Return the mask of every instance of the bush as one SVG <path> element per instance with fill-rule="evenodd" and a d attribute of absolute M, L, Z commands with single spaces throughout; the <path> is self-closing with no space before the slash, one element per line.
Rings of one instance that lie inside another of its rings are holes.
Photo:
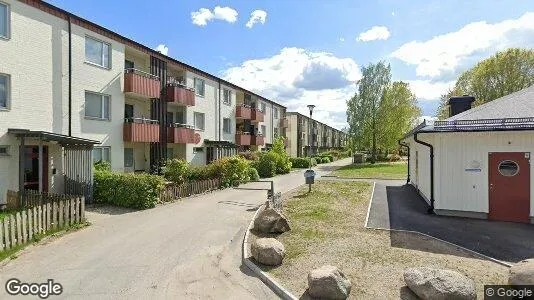
<path fill-rule="evenodd" d="M 164 177 L 168 180 L 173 182 L 177 184 L 182 184 L 188 180 L 189 170 L 188 164 L 185 160 L 181 159 L 172 159 L 167 161 L 166 165 L 163 170 Z"/>
<path fill-rule="evenodd" d="M 248 173 L 248 177 L 250 181 L 257 181 L 261 178 L 260 177 L 257 170 L 253 167 L 249 166 L 247 173 Z"/>
<path fill-rule="evenodd" d="M 270 152 L 263 153 L 260 156 L 259 160 L 255 166 L 256 167 L 260 177 L 263 178 L 268 178 L 272 177 L 276 175 L 277 167 L 277 162 L 279 158 L 277 154 L 272 151 L 268 151 Z"/>
<path fill-rule="evenodd" d="M 398 154 L 391 154 L 389 157 L 389 161 L 395 161 L 393 162 L 399 161 L 401 160 L 401 156 Z"/>
<path fill-rule="evenodd" d="M 210 165 L 210 169 L 209 173 L 214 174 L 218 174 L 221 180 L 221 186 L 224 187 L 235 186 L 244 181 L 248 181 L 249 176 L 248 171 L 250 163 L 245 159 L 239 156 L 234 156 L 232 157 L 226 157 L 215 161 Z"/>
<path fill-rule="evenodd" d="M 94 198 L 97 203 L 104 203 L 119 206 L 140 209 L 145 209 L 155 207 L 159 200 L 159 196 L 164 187 L 164 178 L 160 176 L 147 174 L 115 173 L 108 171 L 104 171 L 100 170 L 95 172 L 94 177 Z"/>
<path fill-rule="evenodd" d="M 213 165 L 207 165 L 203 166 L 189 166 L 187 170 L 187 180 L 192 181 L 197 181 L 218 178 L 219 176 L 212 166 Z"/>
<path fill-rule="evenodd" d="M 330 163 L 331 161 L 330 157 L 325 156 L 321 158 L 323 164 L 324 163 Z M 333 162 L 333 157 L 332 160 Z"/>
<path fill-rule="evenodd" d="M 284 139 L 285 138 L 281 137 L 275 139 L 271 152 L 273 152 L 277 155 L 276 166 L 276 173 L 279 174 L 286 174 L 290 172 L 292 167 L 292 164 L 289 156 L 285 150 Z"/>
<path fill-rule="evenodd" d="M 309 158 L 299 157 L 295 158 L 292 158 L 290 159 L 293 167 L 298 168 L 309 168 L 310 166 L 310 162 Z"/>
<path fill-rule="evenodd" d="M 257 161 L 259 158 L 259 154 L 258 152 L 246 151 L 244 152 L 240 152 L 238 155 L 243 158 L 250 161 Z"/>
<path fill-rule="evenodd" d="M 111 171 L 111 165 L 109 162 L 100 160 L 100 161 L 94 163 L 94 167 L 95 171 Z"/>

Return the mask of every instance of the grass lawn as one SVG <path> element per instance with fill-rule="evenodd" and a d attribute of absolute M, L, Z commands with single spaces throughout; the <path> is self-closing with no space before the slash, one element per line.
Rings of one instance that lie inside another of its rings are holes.
<path fill-rule="evenodd" d="M 353 284 L 350 299 L 397 299 L 407 294 L 403 278 L 404 268 L 421 266 L 452 269 L 467 275 L 476 281 L 479 299 L 483 299 L 483 284 L 505 284 L 507 280 L 508 268 L 495 263 L 477 258 L 460 249 L 417 234 L 392 232 L 381 230 L 365 229 L 364 224 L 372 186 L 367 182 L 316 181 L 311 193 L 307 194 L 307 187 L 302 187 L 286 195 L 285 212 L 291 222 L 292 230 L 277 237 L 286 247 L 286 257 L 282 266 L 274 268 L 263 267 L 298 298 L 302 295 L 307 287 L 307 275 L 310 270 L 325 264 L 331 264 L 340 268 L 351 280 Z"/>
<path fill-rule="evenodd" d="M 369 164 L 371 163 L 347 165 L 333 172 L 332 174 L 340 177 L 353 178 L 370 178 L 393 179 L 405 179 L 407 175 L 407 162 L 394 162 L 390 163 L 381 163 Z"/>

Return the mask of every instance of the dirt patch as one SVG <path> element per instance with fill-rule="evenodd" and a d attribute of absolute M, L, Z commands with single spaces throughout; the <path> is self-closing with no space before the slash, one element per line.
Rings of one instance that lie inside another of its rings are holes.
<path fill-rule="evenodd" d="M 350 278 L 353 284 L 351 299 L 397 299 L 406 295 L 402 276 L 404 268 L 422 266 L 456 270 L 474 279 L 477 285 L 478 296 L 483 299 L 483 284 L 506 284 L 508 268 L 499 264 L 479 258 L 468 252 L 461 249 L 415 233 L 393 232 L 363 228 L 371 191 L 371 184 L 364 182 L 334 182 L 318 181 L 313 187 L 312 193 L 307 194 L 307 186 L 287 194 L 284 209 L 291 222 L 292 230 L 277 237 L 286 247 L 287 255 L 283 265 L 276 268 L 264 268 L 297 297 L 303 295 L 307 287 L 307 275 L 310 270 L 325 264 L 337 265 Z"/>

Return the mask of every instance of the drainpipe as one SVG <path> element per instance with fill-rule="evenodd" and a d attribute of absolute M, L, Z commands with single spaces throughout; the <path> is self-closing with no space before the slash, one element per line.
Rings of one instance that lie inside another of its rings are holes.
<path fill-rule="evenodd" d="M 218 141 L 221 141 L 221 132 L 222 126 L 220 121 L 221 119 L 221 81 L 222 80 L 218 79 L 218 121 L 216 129 L 217 127 L 218 129 Z M 219 159 L 220 155 L 220 150 L 219 146 L 217 146 L 215 151 L 216 153 L 216 159 Z"/>
<path fill-rule="evenodd" d="M 428 214 L 434 213 L 434 201 L 435 203 L 434 196 L 434 149 L 432 145 L 423 141 L 419 140 L 417 136 L 418 135 L 417 131 L 416 133 L 414 133 L 414 141 L 425 146 L 429 147 L 430 151 L 430 207 L 428 210 Z"/>
<path fill-rule="evenodd" d="M 407 166 L 408 170 L 407 175 L 407 179 L 406 184 L 409 184 L 410 180 L 410 148 L 408 144 L 400 142 L 402 141 L 400 140 L 398 140 L 398 142 L 399 146 L 407 148 L 408 152 L 407 151 L 408 155 Z"/>
<path fill-rule="evenodd" d="M 71 22 L 71 18 L 69 14 L 68 19 L 68 136 L 72 136 L 72 39 Z"/>

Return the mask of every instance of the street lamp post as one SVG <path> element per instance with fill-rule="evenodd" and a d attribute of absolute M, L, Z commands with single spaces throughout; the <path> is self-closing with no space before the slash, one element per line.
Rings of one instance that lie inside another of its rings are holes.
<path fill-rule="evenodd" d="M 308 193 L 312 192 L 311 191 L 311 186 L 314 180 L 315 175 L 312 168 L 313 167 L 312 162 L 312 158 L 311 154 L 313 154 L 312 148 L 313 144 L 313 140 L 312 136 L 311 127 L 312 115 L 315 105 L 311 105 L 306 106 L 309 108 L 310 116 L 310 118 L 308 126 L 308 134 L 309 132 L 308 138 L 309 150 L 310 167 L 308 171 L 305 172 L 308 173 L 311 178 L 306 178 L 306 180 L 309 186 L 309 190 Z M 311 138 L 311 142 L 310 144 L 310 140 Z"/>

